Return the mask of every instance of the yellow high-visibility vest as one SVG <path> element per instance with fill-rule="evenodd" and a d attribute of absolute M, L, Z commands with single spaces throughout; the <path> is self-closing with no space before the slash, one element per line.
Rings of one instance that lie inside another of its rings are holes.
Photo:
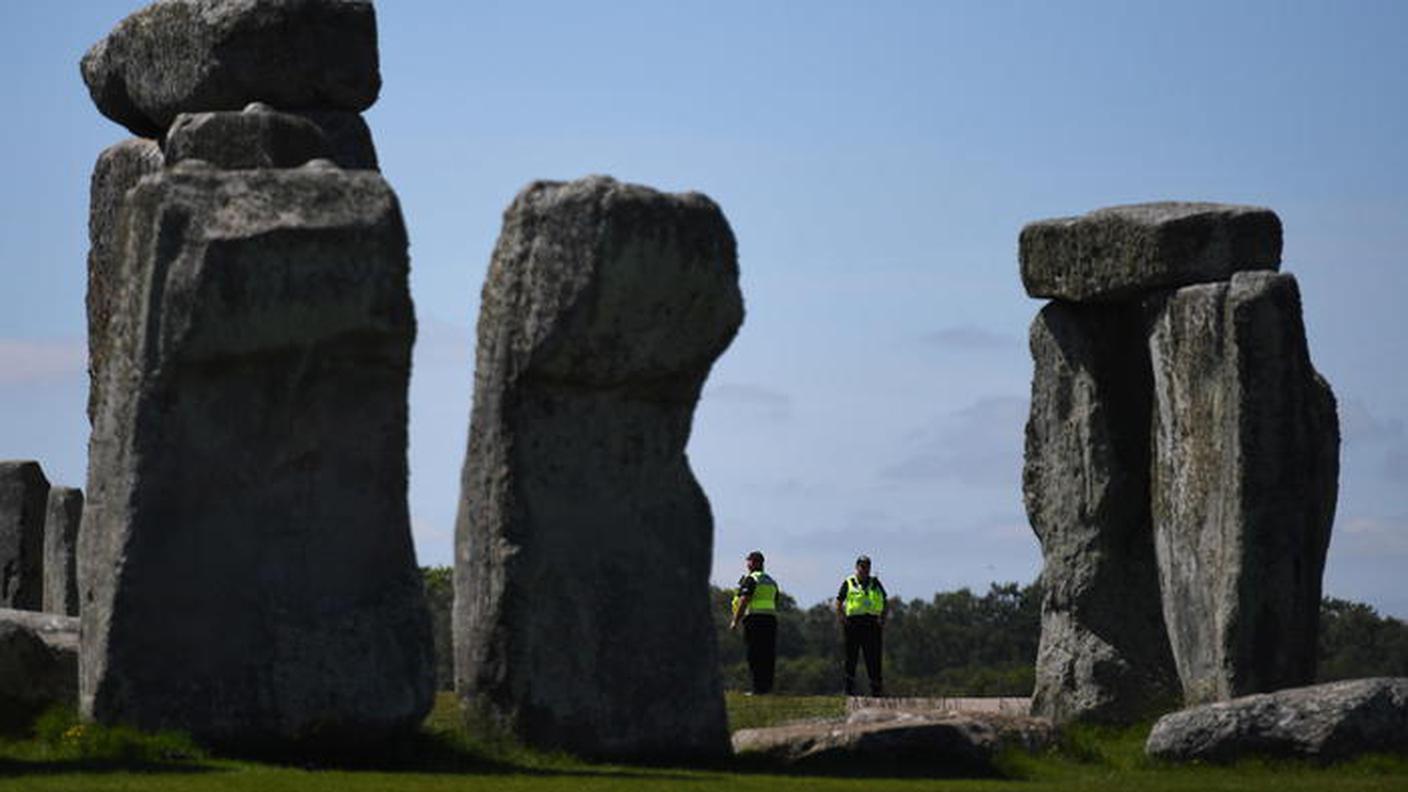
<path fill-rule="evenodd" d="M 884 597 L 879 586 L 873 585 L 868 589 L 864 588 L 854 575 L 847 579 L 847 594 L 844 607 L 846 616 L 871 615 L 879 615 L 884 612 L 885 602 Z"/>
<path fill-rule="evenodd" d="M 745 613 L 739 615 L 767 614 L 771 615 L 776 613 L 776 606 L 778 587 L 775 581 L 763 571 L 754 571 L 749 574 L 755 582 L 755 587 Z M 733 598 L 732 605 L 733 610 L 737 613 L 740 597 L 737 593 Z"/>

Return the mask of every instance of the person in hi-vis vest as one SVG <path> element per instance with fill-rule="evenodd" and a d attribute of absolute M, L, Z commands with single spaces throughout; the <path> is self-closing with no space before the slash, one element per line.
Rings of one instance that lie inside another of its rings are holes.
<path fill-rule="evenodd" d="M 739 581 L 737 594 L 733 597 L 730 630 L 736 629 L 742 622 L 752 685 L 751 694 L 766 694 L 772 690 L 776 658 L 778 585 L 764 570 L 764 555 L 756 550 L 746 556 L 747 573 Z"/>
<path fill-rule="evenodd" d="M 855 677 L 858 655 L 863 653 L 872 696 L 883 696 L 882 665 L 882 633 L 887 610 L 887 593 L 877 577 L 870 576 L 871 562 L 868 556 L 862 555 L 856 559 L 855 574 L 843 580 L 836 599 L 836 613 L 844 631 L 845 656 L 844 669 L 844 691 L 846 695 L 855 695 Z"/>

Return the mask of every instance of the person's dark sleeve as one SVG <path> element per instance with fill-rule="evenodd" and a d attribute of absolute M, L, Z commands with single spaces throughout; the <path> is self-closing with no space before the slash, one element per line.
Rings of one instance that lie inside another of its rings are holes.
<path fill-rule="evenodd" d="M 745 575 L 740 580 L 738 586 L 738 592 L 739 596 L 752 596 L 756 590 L 757 581 L 751 576 Z"/>
<path fill-rule="evenodd" d="M 837 594 L 836 601 L 844 603 L 848 592 L 847 582 L 843 580 Z"/>

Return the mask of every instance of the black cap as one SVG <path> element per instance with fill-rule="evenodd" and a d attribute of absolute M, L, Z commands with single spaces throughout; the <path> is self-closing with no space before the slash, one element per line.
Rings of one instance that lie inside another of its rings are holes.
<path fill-rule="evenodd" d="M 866 555 L 860 555 L 856 560 L 856 565 L 864 564 L 868 565 L 871 563 L 871 559 Z"/>
<path fill-rule="evenodd" d="M 764 556 L 761 551 L 755 550 L 748 554 L 746 558 L 749 560 L 753 560 L 764 561 Z"/>

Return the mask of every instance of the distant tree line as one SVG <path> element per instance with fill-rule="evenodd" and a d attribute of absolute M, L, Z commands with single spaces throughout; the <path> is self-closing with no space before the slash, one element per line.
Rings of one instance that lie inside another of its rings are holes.
<path fill-rule="evenodd" d="M 1035 660 L 1040 631 L 1040 585 L 1011 583 L 992 583 L 981 597 L 966 588 L 934 594 L 930 600 L 891 598 L 884 641 L 886 689 L 893 696 L 1026 696 L 1033 689 Z M 1321 606 L 1318 681 L 1380 676 L 1408 676 L 1408 622 L 1380 615 L 1368 604 L 1326 597 Z M 837 694 L 841 687 L 841 635 L 830 599 L 802 610 L 794 598 L 784 592 L 779 595 L 779 639 L 776 689 L 783 694 Z M 451 567 L 423 568 L 435 637 L 438 683 L 443 690 L 453 687 L 450 631 L 453 596 Z M 710 593 L 723 679 L 728 689 L 747 690 L 748 676 L 741 634 L 728 631 L 732 590 L 712 587 Z"/>
<path fill-rule="evenodd" d="M 886 692 L 900 696 L 1028 696 L 1034 684 L 1034 664 L 1040 628 L 1040 590 L 1034 585 L 994 584 L 980 597 L 967 588 L 935 594 L 930 601 L 891 599 L 884 636 Z M 776 686 L 779 692 L 799 694 L 835 694 L 841 690 L 842 639 L 832 600 L 818 603 L 803 611 L 785 591 L 779 598 L 778 660 Z M 728 631 L 732 589 L 711 588 L 725 687 L 742 690 L 749 686 L 742 634 Z"/>

